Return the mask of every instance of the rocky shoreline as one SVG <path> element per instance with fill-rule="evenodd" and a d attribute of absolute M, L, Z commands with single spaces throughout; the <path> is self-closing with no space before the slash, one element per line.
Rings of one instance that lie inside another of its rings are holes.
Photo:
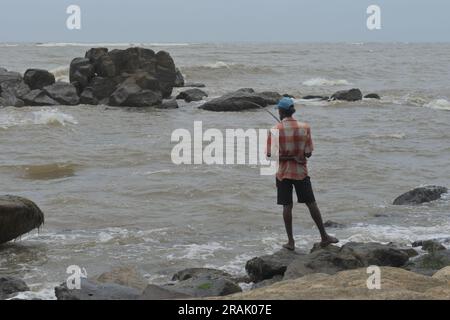
<path fill-rule="evenodd" d="M 332 245 L 323 248 L 318 243 L 308 252 L 297 250 L 293 252 L 283 249 L 272 254 L 252 258 L 245 264 L 246 276 L 236 277 L 221 270 L 206 268 L 193 268 L 181 270 L 172 276 L 172 281 L 162 285 L 149 284 L 136 268 L 132 267 L 115 268 L 96 277 L 81 280 L 81 290 L 69 290 L 64 282 L 55 288 L 56 298 L 60 300 L 87 300 L 98 299 L 129 300 L 142 299 L 146 300 L 169 299 L 199 299 L 215 297 L 237 299 L 450 299 L 450 258 L 450 238 L 422 240 L 416 241 L 407 246 L 394 243 L 371 243 L 349 242 L 340 246 Z M 1 235 L 9 234 L 1 242 L 7 242 L 35 228 L 39 228 L 45 220 L 43 214 L 36 204 L 27 199 L 11 196 L 2 196 L 0 200 Z M 435 200 L 448 191 L 445 187 L 430 186 L 413 189 L 396 198 L 393 203 L 397 205 L 417 205 Z M 29 291 L 27 284 L 23 280 L 12 277 L 0 275 L 0 299 L 10 299 L 20 292 Z M 368 266 L 376 266 L 381 268 L 381 290 L 369 290 L 366 285 Z M 328 220 L 327 225 L 334 228 L 343 228 L 342 224 Z"/>

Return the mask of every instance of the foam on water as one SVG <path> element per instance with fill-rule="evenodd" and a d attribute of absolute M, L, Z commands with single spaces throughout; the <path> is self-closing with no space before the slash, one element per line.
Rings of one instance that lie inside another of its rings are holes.
<path fill-rule="evenodd" d="M 450 103 L 448 100 L 444 99 L 437 99 L 423 105 L 425 107 L 438 110 L 443 110 L 450 111 Z"/>
<path fill-rule="evenodd" d="M 308 86 L 344 86 L 352 84 L 350 83 L 344 79 L 339 79 L 335 80 L 323 78 L 313 78 L 303 82 L 303 85 Z"/>
<path fill-rule="evenodd" d="M 67 124 L 78 124 L 77 120 L 71 115 L 60 111 L 56 108 L 45 107 L 36 111 L 28 112 L 30 110 L 25 110 L 25 108 L 18 109 L 14 108 L 10 108 L 0 109 L 0 129 L 8 129 L 12 127 L 20 126 L 39 125 L 49 125 L 64 126 Z"/>
<path fill-rule="evenodd" d="M 60 66 L 49 71 L 55 76 L 56 81 L 60 81 L 69 82 L 69 75 L 70 67 L 68 66 Z"/>

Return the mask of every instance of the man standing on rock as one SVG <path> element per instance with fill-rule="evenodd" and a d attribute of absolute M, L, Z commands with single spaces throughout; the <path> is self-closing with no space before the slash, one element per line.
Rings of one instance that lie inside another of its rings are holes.
<path fill-rule="evenodd" d="M 292 219 L 293 197 L 293 186 L 295 189 L 299 203 L 305 203 L 309 210 L 312 218 L 316 224 L 321 234 L 321 246 L 326 246 L 333 243 L 337 243 L 339 240 L 327 234 L 322 219 L 321 214 L 316 202 L 307 168 L 307 158 L 311 157 L 313 149 L 310 126 L 306 123 L 299 122 L 292 117 L 295 112 L 294 102 L 291 98 L 285 97 L 278 102 L 277 107 L 281 122 L 274 127 L 279 136 L 279 166 L 276 175 L 277 197 L 277 204 L 283 205 L 283 216 L 288 239 L 288 243 L 282 246 L 289 250 L 295 250 L 295 241 L 293 236 Z M 267 144 L 267 156 L 271 158 L 272 135 L 269 133 Z"/>

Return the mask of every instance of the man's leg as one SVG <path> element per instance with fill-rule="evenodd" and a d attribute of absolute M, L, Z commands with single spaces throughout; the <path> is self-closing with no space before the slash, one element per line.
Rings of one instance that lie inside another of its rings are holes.
<path fill-rule="evenodd" d="M 295 248 L 295 241 L 293 235 L 292 218 L 292 214 L 293 204 L 289 204 L 291 205 L 284 205 L 283 208 L 283 217 L 287 234 L 288 238 L 288 243 L 286 243 L 283 247 L 290 250 L 294 250 Z"/>
<path fill-rule="evenodd" d="M 306 203 L 307 206 L 310 212 L 311 216 L 318 228 L 322 239 L 321 244 L 324 246 L 334 243 L 338 243 L 338 239 L 327 234 L 327 233 L 323 224 L 321 214 L 316 202 L 315 201 L 310 203 Z"/>

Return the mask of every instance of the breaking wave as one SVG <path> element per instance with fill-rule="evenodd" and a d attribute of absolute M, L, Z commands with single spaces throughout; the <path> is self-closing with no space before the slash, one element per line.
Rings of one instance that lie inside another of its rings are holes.
<path fill-rule="evenodd" d="M 262 74 L 273 73 L 274 71 L 271 67 L 267 66 L 256 66 L 229 62 L 217 61 L 215 62 L 208 63 L 200 65 L 189 66 L 182 68 L 183 73 L 189 74 L 202 74 L 202 76 L 207 76 L 212 73 L 217 72 L 237 73 L 254 74 Z"/>
<path fill-rule="evenodd" d="M 36 111 L 28 112 L 21 109 L 14 109 L 6 108 L 0 111 L 0 128 L 5 129 L 17 126 L 38 125 L 45 125 L 64 126 L 67 124 L 78 124 L 77 120 L 71 115 L 61 112 L 56 108 L 45 107 L 41 109 Z"/>
<path fill-rule="evenodd" d="M 49 71 L 55 76 L 56 81 L 62 81 L 69 82 L 69 73 L 70 69 L 69 66 L 60 66 Z"/>
<path fill-rule="evenodd" d="M 342 79 L 332 80 L 324 78 L 313 78 L 303 82 L 303 85 L 308 86 L 338 86 L 349 85 L 352 84 L 347 81 L 348 80 Z"/>
<path fill-rule="evenodd" d="M 424 103 L 424 107 L 440 110 L 445 110 L 450 111 L 450 103 L 448 100 L 442 99 L 437 99 L 425 104 Z"/>

